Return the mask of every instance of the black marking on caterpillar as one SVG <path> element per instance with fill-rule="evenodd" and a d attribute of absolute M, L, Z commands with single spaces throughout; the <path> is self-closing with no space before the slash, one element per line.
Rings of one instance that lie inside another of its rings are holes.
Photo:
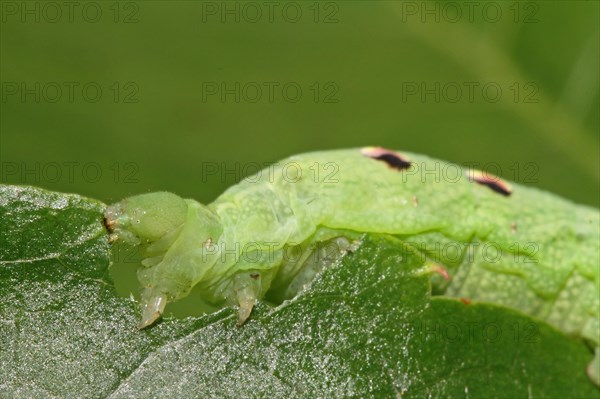
<path fill-rule="evenodd" d="M 401 171 L 410 168 L 411 162 L 403 156 L 397 152 L 380 147 L 366 147 L 361 150 L 361 153 L 366 156 L 373 159 L 385 162 L 390 168 L 395 169 Z"/>
<path fill-rule="evenodd" d="M 471 181 L 486 186 L 495 192 L 501 194 L 505 196 L 510 196 L 512 193 L 512 187 L 506 182 L 498 177 L 493 175 L 489 173 L 485 173 L 478 170 L 469 170 L 466 174 L 470 182 Z"/>

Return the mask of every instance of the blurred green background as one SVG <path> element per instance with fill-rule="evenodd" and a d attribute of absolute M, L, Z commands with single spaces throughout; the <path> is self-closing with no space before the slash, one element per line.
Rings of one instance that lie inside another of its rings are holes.
<path fill-rule="evenodd" d="M 599 3 L 595 1 L 494 2 L 354 1 L 243 2 L 155 1 L 40 2 L 1 1 L 1 67 L 0 158 L 2 183 L 30 184 L 58 191 L 74 192 L 109 202 L 140 192 L 166 190 L 207 202 L 257 167 L 298 152 L 354 146 L 375 145 L 421 153 L 462 164 L 469 162 L 514 181 L 549 190 L 575 201 L 599 206 Z"/>
<path fill-rule="evenodd" d="M 2 182 L 30 184 L 114 201 L 134 193 L 164 189 L 209 202 L 255 165 L 275 161 L 298 152 L 372 144 L 426 154 L 459 163 L 476 162 L 513 180 L 548 189 L 579 202 L 598 205 L 599 57 L 599 2 L 481 2 L 475 7 L 466 2 L 283 2 L 264 3 L 173 1 L 107 2 L 20 2 L 3 1 L 1 40 L 1 140 Z"/>

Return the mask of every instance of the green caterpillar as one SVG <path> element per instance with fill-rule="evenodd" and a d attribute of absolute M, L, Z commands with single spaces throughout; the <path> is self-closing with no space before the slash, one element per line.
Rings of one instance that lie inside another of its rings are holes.
<path fill-rule="evenodd" d="M 449 275 L 449 281 L 433 276 L 434 290 L 445 295 L 506 305 L 546 321 L 568 334 L 585 338 L 596 347 L 595 357 L 588 369 L 589 377 L 600 385 L 600 318 L 599 213 L 597 209 L 575 204 L 548 193 L 517 185 L 512 186 L 496 177 L 472 170 L 463 173 L 460 166 L 419 155 L 367 146 L 367 148 L 316 152 L 293 156 L 231 187 L 212 203 L 206 205 L 165 192 L 151 193 L 131 197 L 109 207 L 106 212 L 106 223 L 112 234 L 110 238 L 141 246 L 144 260 L 137 276 L 143 288 L 142 297 L 143 314 L 139 329 L 151 325 L 164 311 L 166 303 L 186 296 L 194 286 L 199 286 L 202 296 L 201 309 L 207 312 L 229 305 L 239 305 L 238 323 L 242 324 L 249 316 L 256 301 L 265 298 L 280 300 L 292 297 L 308 283 L 321 268 L 341 257 L 363 233 L 382 233 L 397 236 L 422 253 L 430 270 Z"/>

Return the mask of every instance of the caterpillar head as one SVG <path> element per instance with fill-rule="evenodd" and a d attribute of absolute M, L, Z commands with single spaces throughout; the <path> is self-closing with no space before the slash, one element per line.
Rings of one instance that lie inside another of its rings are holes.
<path fill-rule="evenodd" d="M 184 199 L 174 194 L 167 192 L 156 192 L 130 197 L 108 207 L 105 213 L 105 223 L 111 234 L 110 241 L 120 240 L 131 244 L 148 243 L 154 242 L 183 224 L 186 220 L 188 205 Z"/>

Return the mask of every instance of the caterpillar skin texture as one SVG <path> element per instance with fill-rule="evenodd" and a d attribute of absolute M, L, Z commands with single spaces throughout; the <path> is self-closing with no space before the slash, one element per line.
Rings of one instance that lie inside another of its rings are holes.
<path fill-rule="evenodd" d="M 165 192 L 145 194 L 128 198 L 109 207 L 106 213 L 106 224 L 112 232 L 111 238 L 141 246 L 144 260 L 138 274 L 142 288 L 143 314 L 140 329 L 150 325 L 162 314 L 166 303 L 186 296 L 194 285 L 199 287 L 203 300 L 197 305 L 207 312 L 229 305 L 239 305 L 239 324 L 247 319 L 256 301 L 265 297 L 280 300 L 294 296 L 324 266 L 337 260 L 362 233 L 382 233 L 396 236 L 421 253 L 425 263 L 450 275 L 449 282 L 433 276 L 434 290 L 448 296 L 505 305 L 546 321 L 565 333 L 587 339 L 596 349 L 596 355 L 588 370 L 591 379 L 599 385 L 600 289 L 600 217 L 597 209 L 575 204 L 549 193 L 507 182 L 476 171 L 465 171 L 459 166 L 420 155 L 369 147 L 308 153 L 290 157 L 229 188 L 211 204 L 206 205 Z M 300 256 L 289 257 L 290 249 L 299 250 Z"/>

